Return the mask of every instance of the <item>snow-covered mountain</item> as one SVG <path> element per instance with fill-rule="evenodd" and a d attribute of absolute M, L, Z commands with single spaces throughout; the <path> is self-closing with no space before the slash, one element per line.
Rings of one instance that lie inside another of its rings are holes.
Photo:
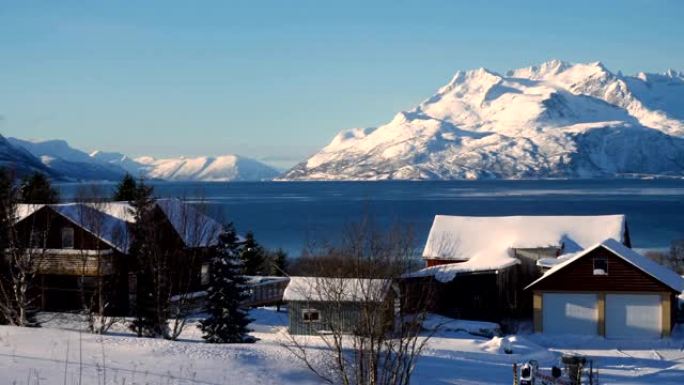
<path fill-rule="evenodd" d="M 64 140 L 30 141 L 13 138 L 7 139 L 13 146 L 22 148 L 26 150 L 36 157 L 40 159 L 43 164 L 61 175 L 65 179 L 81 181 L 88 180 L 118 181 L 127 173 L 120 167 L 103 162 L 91 157 L 86 153 L 80 150 L 73 148 Z"/>
<path fill-rule="evenodd" d="M 19 167 L 23 174 L 32 171 L 40 171 L 67 180 L 82 181 L 101 180 L 118 181 L 127 173 L 151 179 L 181 181 L 247 181 L 270 180 L 280 173 L 273 168 L 255 160 L 234 155 L 211 157 L 157 159 L 150 157 L 131 158 L 121 153 L 96 151 L 89 154 L 71 147 L 64 140 L 30 141 L 13 138 L 4 139 L 0 135 L 0 165 L 7 165 L 14 168 Z"/>
<path fill-rule="evenodd" d="M 0 167 L 4 168 L 18 177 L 22 177 L 34 172 L 40 172 L 56 178 L 62 177 L 58 173 L 46 166 L 36 157 L 24 149 L 13 145 L 4 137 L 0 134 Z"/>
<path fill-rule="evenodd" d="M 243 181 L 270 180 L 281 174 L 273 168 L 255 160 L 234 155 L 226 155 L 215 157 L 209 157 L 157 159 L 149 157 L 136 158 L 135 161 L 142 165 L 140 170 L 149 178 L 153 178 L 177 181 Z"/>
<path fill-rule="evenodd" d="M 88 155 L 92 158 L 100 162 L 103 162 L 121 168 L 133 176 L 146 176 L 143 167 L 144 165 L 122 153 L 116 152 L 93 151 Z"/>
<path fill-rule="evenodd" d="M 671 71 L 664 74 L 639 74 L 630 77 L 610 72 L 601 63 L 575 64 L 555 60 L 536 66 L 510 71 L 504 75 L 484 69 L 456 73 L 450 82 L 412 110 L 398 113 L 389 123 L 376 128 L 343 130 L 319 152 L 286 173 L 281 179 L 298 180 L 458 179 L 491 178 L 552 178 L 611 177 L 645 175 L 684 175 L 684 74 Z"/>

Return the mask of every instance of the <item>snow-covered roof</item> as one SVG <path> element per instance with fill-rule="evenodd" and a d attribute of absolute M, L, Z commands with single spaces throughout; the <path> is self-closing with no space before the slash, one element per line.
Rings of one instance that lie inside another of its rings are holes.
<path fill-rule="evenodd" d="M 219 236 L 223 230 L 223 226 L 217 221 L 203 213 L 193 206 L 178 199 L 161 199 L 156 201 L 157 206 L 162 210 L 176 231 L 182 238 L 186 246 L 193 247 L 205 247 L 217 244 Z"/>
<path fill-rule="evenodd" d="M 473 217 L 436 215 L 423 252 L 424 259 L 440 259 L 461 262 L 430 267 L 413 274 L 413 276 L 433 276 L 441 282 L 449 282 L 458 274 L 482 271 L 493 271 L 503 269 L 519 263 L 512 250 L 518 248 L 530 248 L 559 247 L 563 254 L 577 252 L 589 246 L 608 238 L 624 240 L 626 221 L 624 215 L 580 216 L 517 216 L 495 217 Z"/>
<path fill-rule="evenodd" d="M 602 242 L 586 249 L 582 252 L 556 265 L 546 272 L 543 276 L 536 280 L 526 287 L 526 289 L 531 287 L 566 267 L 599 247 L 603 247 L 617 256 L 676 291 L 680 293 L 684 291 L 684 279 L 673 271 L 657 263 L 651 259 L 642 255 L 631 249 L 614 239 L 607 239 Z"/>
<path fill-rule="evenodd" d="M 420 270 L 406 275 L 406 277 L 434 277 L 437 281 L 445 283 L 453 280 L 458 275 L 463 274 L 483 272 L 492 272 L 505 269 L 519 263 L 519 259 L 508 257 L 507 258 L 495 259 L 480 258 L 468 260 L 467 262 L 445 264 L 424 268 Z"/>
<path fill-rule="evenodd" d="M 501 257 L 507 257 L 511 248 L 559 247 L 564 244 L 564 252 L 574 252 L 609 238 L 623 240 L 625 229 L 625 215 L 584 216 L 516 216 L 494 217 L 472 217 L 436 215 L 423 254 L 423 258 L 432 258 L 462 260 L 469 260 L 484 254 Z"/>
<path fill-rule="evenodd" d="M 123 253 L 127 253 L 131 243 L 131 237 L 129 225 L 135 222 L 132 206 L 127 202 L 104 202 L 100 203 L 66 203 L 43 205 L 37 205 L 21 204 L 17 205 L 17 220 L 20 221 L 26 218 L 41 208 L 47 206 L 76 225 L 84 229 L 114 248 Z M 181 238 L 187 247 L 206 247 L 216 245 L 220 234 L 223 228 L 221 224 L 191 205 L 177 199 L 161 199 L 154 202 L 162 211 Z"/>
<path fill-rule="evenodd" d="M 284 292 L 283 299 L 285 301 L 341 302 L 382 302 L 390 288 L 391 284 L 389 280 L 381 279 L 339 278 L 307 277 L 291 277 L 289 283 Z"/>
<path fill-rule="evenodd" d="M 109 203 L 98 204 L 82 203 L 66 203 L 47 205 L 52 209 L 76 225 L 84 229 L 114 248 L 123 253 L 127 253 L 131 243 L 131 236 L 128 224 L 129 222 L 118 217 L 109 214 Z"/>
<path fill-rule="evenodd" d="M 540 267 L 549 269 L 573 257 L 582 252 L 581 251 L 573 253 L 567 253 L 560 256 L 556 258 L 551 257 L 545 258 L 541 258 L 537 260 L 536 265 Z"/>

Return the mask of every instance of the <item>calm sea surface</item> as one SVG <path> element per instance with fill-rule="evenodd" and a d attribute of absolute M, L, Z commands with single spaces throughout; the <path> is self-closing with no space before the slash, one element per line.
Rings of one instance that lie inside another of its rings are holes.
<path fill-rule="evenodd" d="M 513 215 L 569 215 L 626 214 L 634 248 L 666 248 L 673 239 L 684 238 L 684 180 L 592 180 L 588 181 L 466 181 L 444 182 L 311 182 L 153 183 L 156 195 L 162 197 L 178 197 L 206 202 L 210 211 L 224 221 L 232 221 L 240 232 L 253 230 L 258 240 L 268 247 L 283 247 L 292 255 L 298 255 L 304 246 L 312 242 L 335 242 L 346 225 L 367 218 L 372 218 L 376 225 L 383 226 L 398 223 L 412 226 L 420 247 L 425 242 L 433 217 L 437 214 L 488 216 Z M 85 186 L 78 184 L 60 184 L 59 188 L 64 199 L 72 197 Z M 102 184 L 97 187 L 108 195 L 114 188 L 114 184 Z"/>

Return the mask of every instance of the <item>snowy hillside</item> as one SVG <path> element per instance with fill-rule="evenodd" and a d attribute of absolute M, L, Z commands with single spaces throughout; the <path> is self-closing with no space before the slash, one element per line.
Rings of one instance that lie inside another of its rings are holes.
<path fill-rule="evenodd" d="M 280 173 L 273 168 L 255 160 L 235 155 L 227 155 L 216 157 L 179 158 L 157 159 L 150 157 L 131 158 L 121 153 L 96 151 L 89 154 L 72 147 L 64 140 L 30 141 L 13 138 L 4 138 L 0 135 L 0 165 L 16 171 L 21 176 L 33 171 L 39 171 L 60 179 L 77 181 L 102 180 L 119 181 L 126 173 L 151 179 L 179 181 L 250 181 L 271 180 Z"/>
<path fill-rule="evenodd" d="M 138 176 L 143 165 L 137 162 L 133 159 L 124 154 L 116 152 L 112 152 L 94 151 L 89 156 L 94 159 L 98 161 L 110 164 L 121 168 L 127 172 L 132 175 Z"/>
<path fill-rule="evenodd" d="M 21 147 L 36 157 L 40 159 L 43 164 L 63 176 L 64 178 L 74 180 L 101 180 L 116 181 L 121 179 L 125 175 L 125 171 L 117 166 L 102 162 L 90 157 L 87 153 L 71 147 L 67 142 L 62 140 L 30 141 L 13 138 L 8 138 L 9 142 L 16 147 Z"/>
<path fill-rule="evenodd" d="M 240 181 L 271 180 L 280 173 L 269 166 L 254 160 L 234 155 L 226 155 L 217 157 L 209 157 L 157 159 L 149 157 L 136 158 L 135 161 L 141 164 L 141 171 L 149 178 L 153 178 L 177 181 Z"/>
<path fill-rule="evenodd" d="M 612 73 L 600 63 L 574 64 L 554 60 L 537 66 L 510 71 L 504 75 L 483 69 L 456 73 L 451 81 L 434 95 L 412 110 L 398 113 L 389 123 L 376 128 L 343 130 L 319 152 L 286 173 L 282 179 L 300 180 L 457 179 L 498 178 L 568 178 L 649 175 L 684 175 L 684 74 L 672 71 L 659 75 L 641 73 L 633 77 Z"/>
<path fill-rule="evenodd" d="M 40 159 L 39 159 L 21 147 L 17 147 L 11 144 L 7 139 L 0 135 L 0 166 L 20 177 L 27 175 L 33 172 L 41 172 L 54 177 L 61 177 L 61 175 L 43 164 Z"/>
<path fill-rule="evenodd" d="M 89 155 L 94 158 L 122 168 L 131 174 L 137 176 L 141 175 L 147 178 L 180 181 L 247 181 L 270 180 L 277 176 L 279 172 L 269 166 L 255 160 L 234 155 L 227 155 L 216 157 L 176 158 L 158 159 L 151 157 L 141 157 L 132 159 L 121 153 L 102 152 L 96 151 Z"/>

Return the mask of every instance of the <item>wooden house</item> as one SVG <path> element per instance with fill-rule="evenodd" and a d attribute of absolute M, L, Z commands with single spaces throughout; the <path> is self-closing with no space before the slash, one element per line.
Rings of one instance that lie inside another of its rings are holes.
<path fill-rule="evenodd" d="M 541 277 L 526 287 L 534 295 L 534 327 L 536 332 L 552 335 L 567 334 L 596 335 L 619 339 L 645 339 L 669 336 L 675 320 L 677 298 L 684 290 L 684 279 L 676 273 L 614 240 L 609 239 L 572 256 L 564 258 Z"/>
<path fill-rule="evenodd" d="M 511 317 L 525 317 L 532 309 L 532 297 L 523 292 L 524 287 L 542 275 L 542 266 L 563 256 L 580 251 L 607 238 L 615 238 L 629 247 L 630 239 L 624 215 L 588 216 L 535 216 L 479 217 L 447 216 L 437 215 L 434 220 L 423 252 L 426 268 L 409 275 L 408 279 L 430 282 L 435 297 L 432 302 L 434 311 L 458 318 L 498 321 Z"/>
<path fill-rule="evenodd" d="M 130 303 L 136 299 L 136 273 L 139 260 L 129 252 L 132 242 L 132 226 L 135 221 L 132 208 L 125 202 L 108 202 L 104 203 L 71 203 L 40 205 L 18 205 L 16 216 L 16 230 L 22 245 L 22 252 L 35 254 L 37 271 L 34 288 L 38 299 L 37 307 L 46 310 L 81 310 L 87 297 L 92 302 L 96 288 L 102 288 L 97 300 L 107 301 L 109 314 L 128 314 Z M 192 206 L 175 199 L 156 200 L 153 210 L 156 237 L 173 281 L 188 282 L 182 287 L 171 288 L 172 294 L 177 291 L 198 290 L 206 283 L 208 276 L 208 259 L 222 229 L 221 224 L 203 214 Z"/>
<path fill-rule="evenodd" d="M 306 277 L 291 277 L 283 297 L 288 306 L 289 330 L 290 334 L 305 335 L 330 332 L 354 334 L 366 329 L 368 323 L 376 327 L 388 330 L 393 327 L 395 306 L 395 301 L 398 297 L 395 289 L 389 280 L 377 279 L 361 279 Z"/>

